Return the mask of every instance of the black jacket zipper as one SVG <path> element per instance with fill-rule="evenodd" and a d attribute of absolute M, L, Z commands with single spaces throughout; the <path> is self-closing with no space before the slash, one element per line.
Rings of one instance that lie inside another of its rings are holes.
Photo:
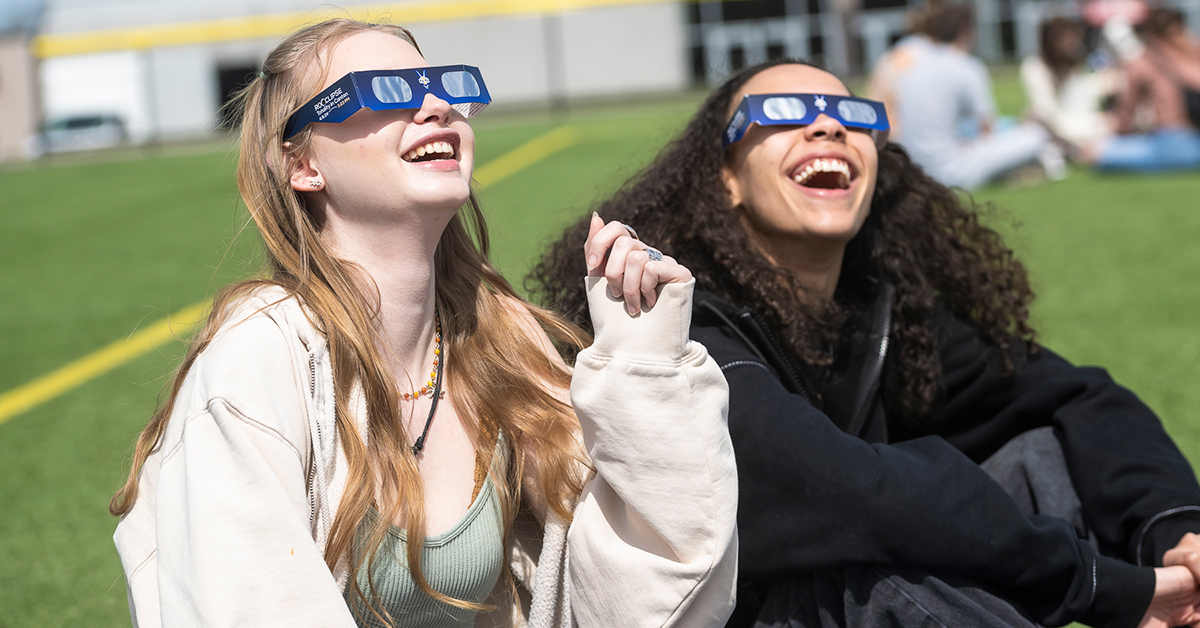
<path fill-rule="evenodd" d="M 891 292 L 889 288 L 887 301 L 884 310 L 880 326 L 876 329 L 877 336 L 880 340 L 874 363 L 869 378 L 872 383 L 870 390 L 860 406 L 856 409 L 853 420 L 847 433 L 858 436 L 869 417 L 881 384 L 882 372 L 886 358 L 889 345 L 890 323 L 892 314 L 891 309 Z"/>
<path fill-rule="evenodd" d="M 739 318 L 753 326 L 753 330 L 767 342 L 766 349 L 772 352 L 774 361 L 783 367 L 784 373 L 788 378 L 796 391 L 812 405 L 814 401 L 800 379 L 794 366 L 791 362 L 782 344 L 772 331 L 760 314 L 752 310 L 746 310 L 739 314 Z"/>

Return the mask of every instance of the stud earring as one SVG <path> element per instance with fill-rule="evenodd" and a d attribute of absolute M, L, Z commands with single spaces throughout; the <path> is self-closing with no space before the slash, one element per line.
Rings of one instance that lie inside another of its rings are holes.
<path fill-rule="evenodd" d="M 322 183 L 321 182 L 320 180 L 312 180 L 314 181 L 310 181 L 310 186 L 314 188 L 320 187 Z"/>

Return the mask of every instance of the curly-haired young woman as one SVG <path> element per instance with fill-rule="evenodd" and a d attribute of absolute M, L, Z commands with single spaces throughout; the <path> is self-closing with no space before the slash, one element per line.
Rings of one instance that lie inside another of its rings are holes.
<path fill-rule="evenodd" d="M 605 217 L 636 224 L 643 236 L 669 249 L 694 272 L 699 290 L 690 331 L 720 363 L 731 388 L 729 423 L 739 470 L 740 589 L 732 626 L 1022 626 L 1079 622 L 1100 626 L 1171 625 L 1196 622 L 1200 489 L 1189 465 L 1148 408 L 1099 369 L 1076 367 L 1037 344 L 1027 316 L 1032 296 L 1024 268 L 995 232 L 980 223 L 974 207 L 924 173 L 899 147 L 886 143 L 886 114 L 881 104 L 851 97 L 843 82 L 825 71 L 795 62 L 772 62 L 740 71 L 711 94 L 680 136 L 646 170 L 598 209 Z M 583 222 L 569 230 L 533 271 L 532 282 L 549 304 L 586 325 L 584 292 L 572 283 L 579 264 L 572 255 L 587 233 Z"/>
<path fill-rule="evenodd" d="M 579 347 L 586 335 L 559 318 L 524 302 L 487 260 L 487 232 L 470 187 L 476 140 L 467 119 L 489 101 L 481 74 L 473 66 L 429 66 L 406 29 L 342 19 L 317 24 L 288 37 L 266 58 L 262 73 L 243 93 L 239 189 L 264 241 L 271 270 L 266 278 L 232 285 L 217 296 L 211 318 L 192 344 L 161 408 L 138 440 L 133 469 L 109 508 L 122 518 L 115 535 L 135 626 L 555 626 L 721 626 L 731 611 L 736 571 L 736 472 L 725 422 L 726 384 L 702 346 L 687 339 L 692 277 L 686 269 L 635 239 L 624 225 L 595 219 L 579 258 L 594 260 L 590 285 L 596 337 L 571 370 L 562 363 L 545 330 Z"/>

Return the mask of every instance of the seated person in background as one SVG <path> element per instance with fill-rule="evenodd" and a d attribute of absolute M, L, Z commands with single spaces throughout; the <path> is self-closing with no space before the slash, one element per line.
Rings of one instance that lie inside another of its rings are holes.
<path fill-rule="evenodd" d="M 1039 125 L 1027 123 L 1000 130 L 992 129 L 996 116 L 989 75 L 983 63 L 970 55 L 976 36 L 972 11 L 965 6 L 944 6 L 928 17 L 926 32 L 935 43 L 896 84 L 896 116 L 904 130 L 902 144 L 916 161 L 935 179 L 945 185 L 971 190 L 1022 166 L 1036 162 L 1048 146 L 1048 135 Z M 964 135 L 964 126 L 978 130 L 977 136 Z"/>
<path fill-rule="evenodd" d="M 918 10 L 909 14 L 909 34 L 897 41 L 876 63 L 867 79 L 866 97 L 883 103 L 891 119 L 890 136 L 894 142 L 900 140 L 902 127 L 896 115 L 896 85 L 923 56 L 926 52 L 934 48 L 934 41 L 925 33 L 926 23 L 930 15 L 930 10 Z"/>
<path fill-rule="evenodd" d="M 1102 100 L 1115 91 L 1118 77 L 1113 70 L 1089 71 L 1084 62 L 1088 51 L 1084 45 L 1085 27 L 1081 22 L 1059 16 L 1043 22 L 1040 28 L 1040 54 L 1027 57 L 1020 66 L 1020 78 L 1028 101 L 1027 117 L 1042 124 L 1057 138 L 1077 150 L 1086 149 L 1111 134 L 1111 124 L 1101 109 Z"/>
<path fill-rule="evenodd" d="M 1200 167 L 1200 134 L 1197 130 L 1200 118 L 1200 44 L 1185 29 L 1182 14 L 1172 9 L 1152 9 L 1138 30 L 1145 44 L 1144 52 L 1124 65 L 1127 80 L 1117 99 L 1117 129 L 1120 134 L 1101 142 L 1089 157 L 1099 169 L 1157 171 Z"/>
<path fill-rule="evenodd" d="M 1078 367 L 1037 344 L 1028 316 L 1032 294 L 1025 270 L 998 233 L 982 225 L 973 204 L 930 177 L 880 131 L 881 104 L 852 98 L 836 76 L 806 65 L 782 60 L 744 69 L 712 93 L 681 134 L 650 166 L 597 209 L 607 218 L 636 224 L 641 236 L 667 247 L 695 274 L 697 289 L 690 336 L 704 344 L 723 370 L 730 389 L 729 425 L 738 468 L 739 592 L 731 627 L 813 628 L 899 626 L 983 627 L 1086 624 L 1098 627 L 1164 627 L 1197 622 L 1199 563 L 1200 484 L 1151 409 L 1098 368 Z M 587 296 L 577 277 L 584 269 L 576 253 L 590 232 L 587 217 L 567 231 L 535 268 L 529 285 L 574 321 L 587 325 Z"/>

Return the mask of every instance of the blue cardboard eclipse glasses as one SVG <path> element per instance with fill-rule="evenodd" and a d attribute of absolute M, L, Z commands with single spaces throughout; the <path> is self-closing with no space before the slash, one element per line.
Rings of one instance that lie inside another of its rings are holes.
<path fill-rule="evenodd" d="M 472 117 L 484 108 L 491 99 L 478 68 L 465 65 L 454 65 L 423 68 L 350 72 L 306 103 L 289 118 L 284 135 L 284 139 L 290 139 L 312 122 L 341 123 L 363 107 L 376 111 L 398 109 L 416 109 L 421 107 L 426 94 L 431 94 L 447 102 L 466 117 Z"/>
<path fill-rule="evenodd" d="M 730 120 L 723 136 L 723 145 L 726 147 L 740 140 L 751 125 L 755 123 L 763 126 L 776 125 L 807 125 L 813 123 L 819 115 L 825 114 L 849 127 L 870 130 L 878 145 L 885 142 L 889 125 L 885 108 L 881 102 L 853 97 L 810 94 L 746 94 Z"/>

